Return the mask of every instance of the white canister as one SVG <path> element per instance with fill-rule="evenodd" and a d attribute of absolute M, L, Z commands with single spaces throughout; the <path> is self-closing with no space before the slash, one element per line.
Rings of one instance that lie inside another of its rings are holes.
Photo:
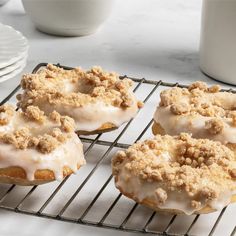
<path fill-rule="evenodd" d="M 201 37 L 200 44 L 200 66 L 202 71 L 211 77 L 220 81 L 236 85 L 236 0 L 203 0 L 202 19 Z"/>

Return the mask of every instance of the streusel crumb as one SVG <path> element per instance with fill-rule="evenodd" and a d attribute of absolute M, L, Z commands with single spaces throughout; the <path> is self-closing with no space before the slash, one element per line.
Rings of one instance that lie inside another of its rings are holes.
<path fill-rule="evenodd" d="M 30 140 L 30 132 L 28 128 L 22 128 L 12 133 L 4 133 L 0 134 L 0 141 L 10 144 L 12 144 L 18 149 L 23 149 L 27 148 L 29 140 Z"/>
<path fill-rule="evenodd" d="M 160 205 L 161 204 L 164 204 L 167 199 L 167 194 L 165 190 L 161 188 L 157 188 L 159 189 L 156 189 L 155 193 L 158 201 Z"/>
<path fill-rule="evenodd" d="M 170 109 L 173 114 L 180 115 L 188 112 L 190 109 L 189 105 L 186 103 L 180 103 L 176 104 L 172 104 L 170 108 Z"/>
<path fill-rule="evenodd" d="M 207 91 L 208 87 L 207 89 L 207 84 L 203 82 L 199 81 L 197 81 L 195 82 L 188 87 L 188 90 L 191 91 L 195 89 L 198 89 L 203 91 Z"/>
<path fill-rule="evenodd" d="M 236 179 L 236 168 L 233 169 L 232 168 L 229 172 L 232 178 L 235 179 Z"/>
<path fill-rule="evenodd" d="M 209 86 L 208 91 L 212 93 L 216 93 L 220 91 L 221 87 L 218 85 L 214 85 L 210 87 Z"/>
<path fill-rule="evenodd" d="M 0 106 L 0 125 L 4 125 L 8 124 L 11 118 L 14 114 L 15 108 L 13 106 L 9 105 L 4 105 Z"/>
<path fill-rule="evenodd" d="M 229 112 L 229 117 L 232 118 L 232 125 L 235 126 L 236 126 L 236 111 L 233 111 Z"/>
<path fill-rule="evenodd" d="M 39 138 L 39 142 L 37 146 L 37 148 L 38 148 L 40 152 L 45 153 L 49 153 L 56 149 L 59 145 L 60 144 L 57 139 L 50 135 L 46 134 L 44 135 L 43 136 Z"/>
<path fill-rule="evenodd" d="M 209 133 L 213 134 L 213 135 L 222 133 L 222 132 L 224 128 L 224 123 L 221 119 L 217 118 L 214 118 L 205 122 L 205 128 L 207 129 Z"/>
<path fill-rule="evenodd" d="M 201 206 L 201 202 L 193 200 L 191 202 L 191 206 L 196 209 L 199 209 Z"/>
<path fill-rule="evenodd" d="M 44 116 L 44 112 L 39 109 L 38 107 L 34 106 L 28 106 L 25 111 L 24 114 L 28 119 L 39 122 L 39 123 L 43 123 L 44 122 L 46 117 Z"/>
<path fill-rule="evenodd" d="M 54 111 L 53 112 L 49 114 L 49 118 L 53 121 L 57 123 L 60 123 L 61 117 L 61 116 L 58 112 Z"/>
<path fill-rule="evenodd" d="M 64 133 L 58 128 L 54 128 L 52 131 L 51 136 L 52 134 L 52 137 L 56 138 L 60 143 L 64 143 L 67 139 L 68 135 Z"/>
<path fill-rule="evenodd" d="M 67 116 L 62 116 L 60 120 L 61 121 L 61 125 L 62 129 L 66 132 L 73 132 L 74 130 L 75 125 L 74 121 L 71 117 Z"/>

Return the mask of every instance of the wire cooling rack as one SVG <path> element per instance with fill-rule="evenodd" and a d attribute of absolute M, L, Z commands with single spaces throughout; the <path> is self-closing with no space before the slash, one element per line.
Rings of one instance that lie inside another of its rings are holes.
<path fill-rule="evenodd" d="M 166 215 L 154 212 L 140 205 L 125 197 L 115 189 L 111 173 L 110 160 L 115 151 L 129 147 L 130 144 L 151 135 L 150 127 L 153 121 L 151 118 L 159 96 L 160 90 L 173 86 L 188 87 L 177 83 L 173 84 L 160 81 L 132 78 L 125 75 L 120 78 L 130 78 L 135 82 L 135 86 L 134 91 L 139 99 L 141 97 L 145 105 L 136 118 L 131 120 L 116 131 L 105 134 L 101 134 L 94 136 L 82 136 L 80 137 L 84 145 L 87 165 L 79 170 L 77 175 L 66 177 L 63 181 L 59 183 L 55 181 L 46 185 L 29 187 L 24 187 L 12 185 L 0 185 L 0 209 L 35 216 L 62 221 L 129 232 L 159 235 L 209 235 L 232 236 L 236 234 L 236 225 L 234 217 L 236 211 L 236 207 L 233 205 L 226 207 L 221 211 L 207 215 L 182 216 L 172 215 Z M 0 104 L 7 102 L 21 89 L 19 84 Z M 33 73 L 46 66 L 48 63 L 41 63 L 34 68 Z M 57 65 L 65 69 L 73 69 L 70 67 Z M 228 92 L 236 92 L 229 88 Z M 145 110 L 146 107 L 151 109 L 152 114 L 149 110 Z"/>

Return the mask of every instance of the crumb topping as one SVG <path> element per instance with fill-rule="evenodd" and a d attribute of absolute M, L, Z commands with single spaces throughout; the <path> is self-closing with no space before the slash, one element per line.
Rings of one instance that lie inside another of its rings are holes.
<path fill-rule="evenodd" d="M 59 144 L 58 140 L 54 137 L 50 135 L 46 134 L 45 134 L 41 137 L 39 137 L 39 139 L 37 147 L 42 153 L 49 153 L 56 149 L 59 145 Z"/>
<path fill-rule="evenodd" d="M 229 116 L 232 120 L 232 125 L 235 126 L 236 126 L 236 111 L 232 111 L 229 113 Z"/>
<path fill-rule="evenodd" d="M 33 148 L 37 150 L 42 153 L 50 153 L 58 147 L 65 142 L 71 137 L 71 133 L 74 132 L 74 120 L 67 116 L 62 116 L 58 113 L 54 111 L 47 117 L 38 107 L 32 106 L 27 107 L 26 112 L 19 111 L 15 111 L 13 107 L 8 109 L 8 106 L 0 107 L 0 108 L 4 114 L 9 112 L 12 118 L 12 122 L 15 122 L 13 130 L 4 132 L 0 132 L 0 143 L 11 144 L 17 149 L 23 150 L 29 148 Z M 40 125 L 45 125 L 49 127 L 47 131 L 42 134 L 40 131 Z M 39 132 L 32 131 L 32 122 L 39 125 Z M 19 117 L 23 119 L 24 125 L 19 124 Z M 8 125 L 6 123 L 0 125 Z M 13 117 L 14 113 L 16 115 Z"/>
<path fill-rule="evenodd" d="M 62 129 L 66 132 L 73 132 L 74 130 L 75 125 L 74 121 L 71 117 L 67 116 L 61 116 L 61 119 L 60 120 Z"/>
<path fill-rule="evenodd" d="M 166 191 L 161 188 L 157 188 L 155 191 L 155 194 L 160 205 L 165 203 L 165 202 L 167 199 L 167 195 Z"/>
<path fill-rule="evenodd" d="M 44 112 L 39 109 L 38 107 L 34 106 L 28 106 L 23 114 L 24 115 L 30 120 L 32 121 L 36 121 L 40 123 L 44 123 L 46 117 L 44 116 Z"/>
<path fill-rule="evenodd" d="M 220 85 L 214 85 L 210 87 L 207 87 L 206 83 L 198 81 L 191 85 L 187 88 L 179 88 L 177 87 L 170 89 L 162 91 L 160 95 L 161 98 L 160 105 L 164 107 L 170 106 L 170 111 L 175 115 L 194 115 L 199 114 L 206 117 L 216 117 L 219 119 L 227 118 L 231 120 L 231 124 L 236 127 L 236 116 L 235 107 L 236 95 L 228 92 L 220 92 Z M 217 123 L 219 124 L 219 120 Z"/>
<path fill-rule="evenodd" d="M 209 132 L 209 133 L 213 134 L 213 135 L 222 133 L 224 126 L 224 122 L 222 120 L 215 118 L 212 119 L 205 122 L 205 127 Z"/>
<path fill-rule="evenodd" d="M 168 135 L 162 136 L 158 135 L 151 139 L 134 144 L 124 151 L 119 151 L 112 161 L 113 173 L 116 177 L 124 170 L 129 172 L 133 176 L 140 178 L 142 181 L 158 183 L 158 187 L 155 192 L 157 199 L 160 204 L 164 203 L 168 197 L 169 192 L 176 191 L 181 191 L 186 193 L 191 198 L 191 206 L 197 208 L 201 205 L 202 199 L 207 202 L 217 198 L 219 194 L 227 190 L 236 191 L 235 179 L 236 173 L 236 161 L 234 152 L 223 144 L 206 139 L 194 139 L 188 134 L 182 133 L 181 135 L 173 137 Z"/>
<path fill-rule="evenodd" d="M 10 122 L 11 118 L 14 114 L 15 109 L 14 106 L 10 105 L 4 105 L 0 106 L 0 125 L 6 125 Z"/>
<path fill-rule="evenodd" d="M 171 112 L 177 115 L 179 115 L 184 114 L 189 112 L 189 108 L 188 104 L 184 103 L 179 103 L 177 104 L 172 104 L 170 107 Z"/>
<path fill-rule="evenodd" d="M 86 105 L 90 103 L 94 103 L 101 101 L 124 109 L 129 107 L 136 103 L 139 108 L 143 104 L 139 101 L 137 102 L 132 92 L 131 93 L 132 81 L 129 79 L 125 79 L 121 80 L 117 74 L 112 72 L 107 72 L 101 69 L 101 67 L 94 67 L 87 71 L 85 71 L 78 67 L 72 70 L 65 70 L 54 65 L 48 64 L 46 68 L 40 71 L 36 74 L 28 74 L 24 75 L 21 81 L 21 87 L 25 90 L 23 94 L 17 96 L 20 107 L 24 109 L 29 105 L 36 104 L 40 101 L 44 101 L 50 104 L 63 104 L 78 107 Z"/>
<path fill-rule="evenodd" d="M 61 119 L 61 116 L 58 112 L 54 111 L 53 112 L 49 114 L 49 118 L 53 121 L 57 123 L 60 123 Z"/>

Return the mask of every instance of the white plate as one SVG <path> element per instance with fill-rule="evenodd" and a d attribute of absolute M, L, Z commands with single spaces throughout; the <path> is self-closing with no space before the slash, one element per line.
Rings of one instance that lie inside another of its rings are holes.
<path fill-rule="evenodd" d="M 1 76 L 0 77 L 0 83 L 10 79 L 14 77 L 22 71 L 26 65 L 26 60 L 25 63 L 23 63 L 20 67 L 13 71 L 5 75 Z"/>
<path fill-rule="evenodd" d="M 27 55 L 28 49 L 28 40 L 18 31 L 17 31 L 10 26 L 4 25 L 0 23 L 0 69 L 10 65 L 16 62 L 20 59 Z"/>
<path fill-rule="evenodd" d="M 24 64 L 26 63 L 27 57 L 28 56 L 26 56 L 22 58 L 16 62 L 4 68 L 0 69 L 0 77 L 9 73 L 12 72 L 20 67 Z"/>

